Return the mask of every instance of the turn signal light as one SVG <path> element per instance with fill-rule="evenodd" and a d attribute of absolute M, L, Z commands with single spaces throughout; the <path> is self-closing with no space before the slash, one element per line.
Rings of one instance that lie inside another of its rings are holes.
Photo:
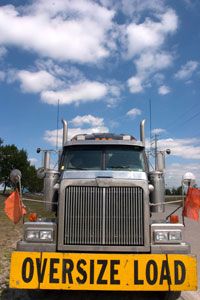
<path fill-rule="evenodd" d="M 179 216 L 177 215 L 171 215 L 170 218 L 170 223 L 179 223 Z"/>
<path fill-rule="evenodd" d="M 32 222 L 36 222 L 37 220 L 37 213 L 30 213 L 28 217 L 29 221 Z"/>

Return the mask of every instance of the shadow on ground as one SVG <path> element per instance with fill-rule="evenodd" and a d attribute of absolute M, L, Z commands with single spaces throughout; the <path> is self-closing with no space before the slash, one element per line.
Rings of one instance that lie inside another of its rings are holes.
<path fill-rule="evenodd" d="M 95 292 L 81 291 L 53 291 L 45 290 L 41 291 L 37 290 L 25 290 L 5 289 L 1 296 L 1 300 L 67 300 L 107 300 L 159 300 L 170 299 L 166 293 L 160 292 L 99 292 L 93 291 Z M 174 299 L 180 295 L 177 294 Z"/>

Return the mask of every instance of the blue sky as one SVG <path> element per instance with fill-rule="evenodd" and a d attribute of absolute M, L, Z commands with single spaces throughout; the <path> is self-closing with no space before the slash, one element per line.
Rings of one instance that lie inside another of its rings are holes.
<path fill-rule="evenodd" d="M 167 159 L 166 181 L 168 186 L 180 185 L 182 175 L 188 171 L 193 172 L 200 184 L 199 162 L 200 158 L 200 33 L 200 2 L 193 0 L 166 1 L 156 0 L 123 0 L 119 1 L 109 0 L 90 1 L 82 0 L 65 0 L 5 1 L 1 0 L 0 5 L 0 100 L 1 106 L 0 129 L 0 137 L 4 139 L 4 144 L 15 144 L 20 148 L 26 148 L 30 161 L 38 167 L 42 158 L 35 152 L 37 147 L 54 149 L 56 145 L 57 111 L 58 98 L 60 103 L 59 114 L 59 143 L 61 139 L 61 118 L 69 121 L 69 136 L 83 132 L 105 132 L 130 133 L 139 138 L 139 122 L 146 118 L 146 134 L 148 138 L 156 133 L 159 137 L 159 147 L 163 150 L 170 147 L 172 153 Z M 150 126 L 150 101 L 152 113 Z"/>

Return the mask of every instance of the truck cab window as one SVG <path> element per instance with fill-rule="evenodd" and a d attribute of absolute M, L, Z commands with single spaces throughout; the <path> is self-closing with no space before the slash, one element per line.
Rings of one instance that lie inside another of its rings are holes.
<path fill-rule="evenodd" d="M 64 170 L 97 170 L 101 169 L 101 154 L 102 156 L 101 150 L 94 149 L 90 148 L 86 147 L 88 148 L 80 148 L 82 149 L 75 148 L 66 150 L 64 154 L 63 167 Z"/>
<path fill-rule="evenodd" d="M 94 145 L 92 146 L 82 146 L 81 148 L 75 147 L 70 147 L 65 150 L 64 155 L 63 162 L 60 170 L 112 170 L 143 171 L 145 170 L 144 157 L 144 153 L 142 148 L 138 147 L 120 146 L 116 145 L 112 146 L 104 145 L 99 147 L 99 146 Z"/>
<path fill-rule="evenodd" d="M 139 171 L 144 171 L 144 162 L 143 151 L 136 149 L 133 148 L 135 147 L 120 147 L 114 148 L 115 147 L 108 149 L 106 153 L 106 169 L 109 170 L 118 170 Z"/>

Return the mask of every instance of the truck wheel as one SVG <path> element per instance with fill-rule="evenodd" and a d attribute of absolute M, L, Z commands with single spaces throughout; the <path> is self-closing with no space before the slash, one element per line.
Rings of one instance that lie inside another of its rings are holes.
<path fill-rule="evenodd" d="M 176 300 L 180 297 L 181 293 L 180 291 L 174 292 L 175 291 L 170 291 L 168 292 L 161 292 L 161 298 L 159 299 L 166 300 Z"/>

